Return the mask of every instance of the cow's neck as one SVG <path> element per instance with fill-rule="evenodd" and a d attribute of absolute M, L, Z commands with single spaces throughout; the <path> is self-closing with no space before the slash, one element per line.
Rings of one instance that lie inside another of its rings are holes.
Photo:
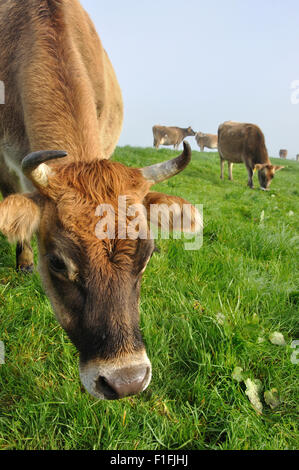
<path fill-rule="evenodd" d="M 263 145 L 261 145 L 258 159 L 258 163 L 271 165 L 271 161 L 270 161 L 267 149 L 264 143 L 261 144 Z"/>

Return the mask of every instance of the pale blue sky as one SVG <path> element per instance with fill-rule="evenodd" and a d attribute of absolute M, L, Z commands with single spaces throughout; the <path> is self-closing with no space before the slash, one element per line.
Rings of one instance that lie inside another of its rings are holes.
<path fill-rule="evenodd" d="M 287 148 L 291 159 L 299 152 L 299 106 L 291 103 L 291 83 L 299 78 L 299 0 L 293 0 L 118 0 L 81 0 L 82 4 L 89 13 L 113 64 L 122 90 L 125 109 L 124 127 L 118 145 L 152 146 L 152 124 L 190 126 L 196 131 L 217 133 L 218 124 L 226 120 L 256 123 L 263 129 L 270 156 L 278 156 L 279 148 Z M 193 149 L 198 149 L 194 138 L 188 137 Z"/>

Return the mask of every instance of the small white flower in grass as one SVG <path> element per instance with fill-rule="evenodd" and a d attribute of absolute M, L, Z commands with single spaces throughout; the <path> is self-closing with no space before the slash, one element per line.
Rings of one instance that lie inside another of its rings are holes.
<path fill-rule="evenodd" d="M 222 325 L 224 324 L 226 318 L 225 315 L 220 312 L 218 314 L 217 312 L 216 318 L 217 322 Z"/>
<path fill-rule="evenodd" d="M 248 397 L 251 403 L 258 414 L 262 414 L 263 406 L 260 400 L 259 394 L 260 394 L 262 389 L 262 385 L 260 381 L 256 379 L 252 380 L 249 378 L 244 381 L 244 382 L 246 386 L 246 390 L 245 393 Z"/>
<path fill-rule="evenodd" d="M 0 365 L 5 363 L 5 349 L 4 342 L 2 341 L 0 341 Z"/>
<path fill-rule="evenodd" d="M 273 389 L 266 391 L 265 390 L 264 397 L 266 404 L 270 406 L 272 410 L 273 409 L 274 409 L 280 405 L 280 402 L 277 389 L 273 388 Z"/>
<path fill-rule="evenodd" d="M 257 338 L 257 343 L 260 344 L 264 342 L 265 341 L 264 337 L 260 336 Z"/>
<path fill-rule="evenodd" d="M 293 211 L 289 211 L 288 216 L 291 216 L 289 217 L 294 216 L 294 212 Z"/>
<path fill-rule="evenodd" d="M 264 209 L 261 213 L 260 218 L 260 223 L 263 224 L 265 216 L 265 214 Z"/>
<path fill-rule="evenodd" d="M 269 335 L 269 339 L 272 344 L 281 346 L 285 346 L 286 344 L 284 337 L 281 332 L 274 332 Z"/>
<path fill-rule="evenodd" d="M 232 374 L 232 378 L 238 382 L 240 383 L 241 382 L 244 380 L 243 373 L 242 375 L 243 369 L 240 367 L 236 366 L 233 371 Z"/>
<path fill-rule="evenodd" d="M 276 196 L 273 194 L 270 196 L 273 198 Z"/>
<path fill-rule="evenodd" d="M 254 313 L 252 316 L 252 322 L 255 323 L 259 323 L 259 318 L 257 313 Z"/>
<path fill-rule="evenodd" d="M 298 364 L 299 362 L 299 340 L 293 340 L 291 344 L 291 348 L 294 349 L 293 353 L 291 355 L 291 360 L 292 364 Z"/>

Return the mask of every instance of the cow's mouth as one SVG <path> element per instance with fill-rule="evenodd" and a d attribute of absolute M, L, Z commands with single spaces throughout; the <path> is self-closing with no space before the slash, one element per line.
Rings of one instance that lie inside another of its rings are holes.
<path fill-rule="evenodd" d="M 80 362 L 79 372 L 82 383 L 88 392 L 97 399 L 112 400 L 120 399 L 128 396 L 135 395 L 145 390 L 151 381 L 151 364 L 145 352 L 133 357 L 128 357 L 121 361 L 108 361 L 94 360 L 86 363 Z"/>

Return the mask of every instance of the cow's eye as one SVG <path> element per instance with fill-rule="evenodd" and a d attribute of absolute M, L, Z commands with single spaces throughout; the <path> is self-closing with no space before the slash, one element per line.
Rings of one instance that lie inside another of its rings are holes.
<path fill-rule="evenodd" d="M 66 271 L 66 266 L 63 260 L 54 255 L 50 255 L 49 258 L 49 265 L 51 269 L 55 272 L 60 273 L 62 273 Z"/>

